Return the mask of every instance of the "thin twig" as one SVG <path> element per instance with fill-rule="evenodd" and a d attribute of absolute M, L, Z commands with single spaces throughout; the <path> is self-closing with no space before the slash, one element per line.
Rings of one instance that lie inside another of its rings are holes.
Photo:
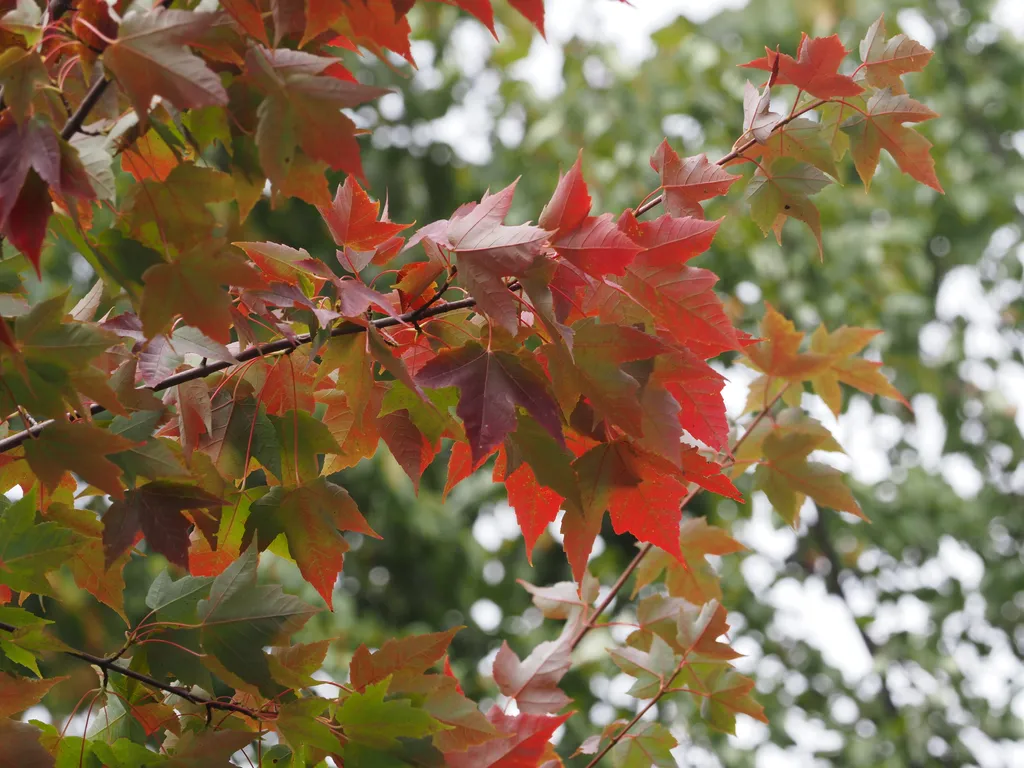
<path fill-rule="evenodd" d="M 121 653 L 111 657 L 103 657 L 76 650 L 62 651 L 65 655 L 85 661 L 99 668 L 106 679 L 108 672 L 114 672 L 135 680 L 148 686 L 180 697 L 194 704 L 225 711 L 239 713 L 258 720 L 267 714 L 236 704 L 194 694 L 188 690 L 179 686 L 171 685 L 116 663 Z M 18 627 L 0 621 L 0 630 L 14 633 Z"/>
<path fill-rule="evenodd" d="M 159 392 L 189 381 L 200 379 L 240 363 L 271 355 L 293 351 L 297 347 L 309 344 L 313 338 L 312 334 L 306 332 L 291 339 L 286 338 L 251 348 L 241 353 L 232 361 L 219 361 L 199 366 L 174 374 L 149 389 Z M 18 447 L 27 439 L 38 434 L 56 420 L 50 419 L 0 440 L 0 454 Z M 475 299 L 469 298 L 439 304 L 422 313 L 417 319 L 423 319 L 475 306 Z M 401 315 L 374 320 L 369 324 L 378 329 L 407 324 L 416 313 L 415 311 Z M 347 323 L 332 330 L 330 336 L 335 337 L 365 332 L 368 326 Z M 92 416 L 105 412 L 107 408 L 95 403 L 90 410 Z M 71 421 L 75 414 L 67 414 L 66 418 Z"/>

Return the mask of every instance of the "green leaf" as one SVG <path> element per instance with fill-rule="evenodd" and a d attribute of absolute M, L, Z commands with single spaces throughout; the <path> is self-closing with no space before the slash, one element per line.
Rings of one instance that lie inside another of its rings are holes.
<path fill-rule="evenodd" d="M 307 698 L 285 703 L 279 710 L 276 722 L 276 726 L 286 741 L 298 752 L 306 745 L 321 749 L 331 753 L 341 752 L 341 744 L 338 738 L 327 725 L 316 720 L 317 716 L 321 715 L 329 703 L 324 699 Z"/>
<path fill-rule="evenodd" d="M 774 230 L 781 239 L 781 227 L 788 216 L 804 221 L 814 234 L 818 244 L 819 256 L 822 252 L 820 214 L 808 196 L 819 191 L 832 182 L 827 176 L 809 163 L 798 161 L 790 157 L 780 157 L 757 171 L 749 184 L 746 195 L 751 207 L 751 216 L 765 234 Z"/>
<path fill-rule="evenodd" d="M 76 552 L 82 541 L 78 534 L 53 522 L 36 523 L 37 495 L 33 489 L 18 501 L 8 505 L 0 514 L 0 583 L 14 590 L 45 595 L 52 594 L 52 589 L 44 576 L 59 568 Z"/>
<path fill-rule="evenodd" d="M 121 480 L 122 470 L 106 457 L 110 454 L 125 451 L 134 445 L 131 441 L 83 421 L 53 423 L 40 433 L 37 439 L 27 441 L 24 446 L 27 461 L 42 483 L 49 490 L 56 489 L 67 472 L 73 472 L 88 482 L 118 499 L 124 498 L 124 488 Z"/>
<path fill-rule="evenodd" d="M 679 764 L 669 751 L 679 745 L 674 736 L 661 723 L 644 723 L 637 726 L 627 734 L 612 753 L 618 768 L 674 768 Z"/>
<path fill-rule="evenodd" d="M 314 586 L 331 608 L 334 585 L 343 565 L 343 556 L 349 547 L 340 531 L 352 531 L 379 538 L 363 517 L 355 503 L 345 489 L 322 478 L 317 479 L 295 488 L 274 487 L 260 499 L 252 503 L 245 528 L 247 543 L 255 534 L 260 551 L 269 547 L 278 536 L 283 534 L 287 540 L 289 553 L 298 565 L 303 577 Z"/>
<path fill-rule="evenodd" d="M 680 658 L 662 638 L 655 634 L 652 638 L 650 650 L 645 652 L 635 648 L 628 647 L 612 649 L 610 653 L 615 664 L 626 673 L 637 679 L 629 691 L 629 695 L 644 699 L 652 698 L 658 694 L 663 684 L 667 685 L 670 678 L 677 670 Z"/>
<path fill-rule="evenodd" d="M 414 708 L 409 700 L 404 699 L 385 701 L 384 698 L 389 686 L 390 678 L 366 687 L 366 691 L 349 694 L 338 708 L 336 718 L 343 728 L 346 738 L 353 742 L 373 747 L 386 748 L 397 746 L 399 738 L 421 738 L 449 728 L 421 709 Z"/>
<path fill-rule="evenodd" d="M 271 676 L 269 663 L 262 648 L 286 639 L 305 624 L 317 610 L 295 597 L 285 594 L 278 585 L 258 586 L 255 579 L 258 560 L 256 548 L 251 546 L 214 581 L 208 598 L 200 601 L 198 607 L 199 617 L 202 623 L 201 640 L 203 648 L 231 673 L 256 686 L 268 696 L 276 696 L 280 689 Z"/>
<path fill-rule="evenodd" d="M 318 454 L 332 453 L 336 454 L 341 453 L 341 448 L 325 424 L 310 413 L 292 410 L 280 416 L 268 416 L 274 426 L 281 452 L 281 479 L 283 483 L 299 485 L 315 480 L 319 475 L 320 470 Z"/>

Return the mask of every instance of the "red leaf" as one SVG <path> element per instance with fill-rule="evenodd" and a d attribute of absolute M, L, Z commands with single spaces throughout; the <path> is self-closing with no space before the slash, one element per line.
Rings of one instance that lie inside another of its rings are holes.
<path fill-rule="evenodd" d="M 448 464 L 448 474 L 443 493 L 442 500 L 446 499 L 447 496 L 456 485 L 471 475 L 475 469 L 470 446 L 466 443 L 460 442 L 453 442 L 451 454 Z"/>
<path fill-rule="evenodd" d="M 343 184 L 338 187 L 331 205 L 317 207 L 327 225 L 334 242 L 341 248 L 350 248 L 357 252 L 371 252 L 410 225 L 388 222 L 386 212 L 378 222 L 379 202 L 372 201 L 367 194 L 352 176 L 348 176 Z M 349 266 L 342 260 L 342 266 Z"/>
<path fill-rule="evenodd" d="M 567 174 L 561 176 L 555 191 L 551 199 L 542 211 L 538 223 L 541 228 L 561 235 L 579 226 L 591 211 L 592 201 L 581 171 L 582 149 L 576 161 Z"/>
<path fill-rule="evenodd" d="M 837 35 L 823 38 L 810 38 L 803 33 L 798 49 L 797 60 L 786 54 L 779 54 L 766 48 L 766 56 L 741 65 L 746 68 L 753 68 L 772 72 L 776 65 L 775 57 L 779 57 L 777 83 L 794 85 L 814 96 L 824 99 L 859 95 L 863 90 L 851 77 L 838 74 L 839 67 L 848 53 Z"/>
<path fill-rule="evenodd" d="M 651 222 L 642 222 L 637 225 L 635 240 L 644 247 L 642 257 L 644 264 L 661 267 L 681 264 L 708 250 L 723 220 L 707 221 L 702 218 L 678 217 L 666 214 Z"/>
<path fill-rule="evenodd" d="M 357 280 L 339 280 L 335 282 L 338 292 L 339 311 L 343 317 L 357 318 L 367 312 L 371 306 L 393 317 L 397 314 L 391 302 L 387 297 L 372 289 Z"/>
<path fill-rule="evenodd" d="M 537 768 L 556 729 L 570 717 L 572 713 L 556 716 L 521 714 L 511 716 L 504 714 L 496 704 L 487 714 L 487 718 L 501 733 L 506 734 L 505 738 L 492 740 L 484 744 L 472 747 L 464 752 L 450 752 L 445 754 L 445 760 L 449 768 Z"/>
<path fill-rule="evenodd" d="M 192 522 L 181 513 L 187 510 L 214 510 L 226 504 L 222 499 L 194 486 L 167 481 L 155 481 L 128 492 L 123 500 L 114 502 L 103 516 L 103 543 L 107 568 L 122 554 L 133 546 L 141 532 L 152 550 L 161 553 L 171 562 L 183 568 L 188 569 L 189 528 Z"/>
<path fill-rule="evenodd" d="M 539 483 L 532 467 L 526 462 L 521 463 L 516 469 L 505 477 L 506 458 L 503 450 L 494 466 L 493 478 L 495 482 L 504 482 L 509 504 L 515 510 L 517 522 L 523 534 L 528 561 L 532 564 L 532 552 L 538 539 L 550 523 L 555 521 L 564 501 L 563 497 L 554 490 Z"/>
<path fill-rule="evenodd" d="M 486 350 L 474 341 L 460 348 L 443 351 L 420 370 L 416 377 L 419 384 L 432 388 L 458 386 L 461 396 L 455 411 L 463 421 L 468 435 L 474 464 L 482 462 L 517 425 L 516 406 L 524 407 L 559 443 L 564 445 L 559 408 L 549 392 L 548 384 L 532 360 L 525 361 L 507 352 Z"/>
<path fill-rule="evenodd" d="M 377 422 L 380 435 L 396 460 L 413 482 L 414 487 L 418 493 L 420 478 L 435 456 L 438 451 L 414 424 L 407 409 L 402 409 L 379 417 Z"/>
<path fill-rule="evenodd" d="M 643 249 L 618 227 L 610 213 L 597 217 L 588 217 L 576 228 L 564 234 L 552 243 L 557 253 L 571 262 L 584 272 L 598 278 L 608 274 L 623 274 L 626 268 Z"/>
<path fill-rule="evenodd" d="M 661 356 L 656 364 L 652 380 L 660 382 L 676 399 L 681 409 L 678 417 L 680 425 L 695 438 L 717 450 L 727 450 L 729 433 L 725 404 L 720 393 L 727 380 L 685 347 L 679 347 L 672 354 Z"/>
<path fill-rule="evenodd" d="M 703 154 L 681 160 L 665 139 L 651 158 L 651 167 L 661 175 L 665 209 L 674 216 L 691 216 L 702 219 L 705 214 L 699 202 L 726 194 L 731 186 L 741 177 L 729 173 L 716 164 L 711 164 Z"/>

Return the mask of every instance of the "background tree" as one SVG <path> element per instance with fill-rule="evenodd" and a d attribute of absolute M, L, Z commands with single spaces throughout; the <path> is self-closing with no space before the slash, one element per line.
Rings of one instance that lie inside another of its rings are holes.
<path fill-rule="evenodd" d="M 881 327 L 887 332 L 875 342 L 916 409 L 854 398 L 837 434 L 854 457 L 857 496 L 872 527 L 805 508 L 795 537 L 778 529 L 759 493 L 743 507 L 703 493 L 687 510 L 732 530 L 754 553 L 725 557 L 720 565 L 733 645 L 750 656 L 737 664 L 756 678 L 770 724 L 765 734 L 740 717 L 740 740 L 724 741 L 671 702 L 655 710 L 683 745 L 674 753 L 683 764 L 748 764 L 781 749 L 833 759 L 836 765 L 960 763 L 998 759 L 981 737 L 1016 739 L 1014 665 L 1004 686 L 984 687 L 978 654 L 1015 660 L 1013 578 L 1018 561 L 1009 498 L 1019 489 L 1020 433 L 1005 412 L 1022 351 L 1012 331 L 1020 294 L 1020 265 L 1011 258 L 1019 238 L 1020 157 L 1012 142 L 1021 117 L 1002 94 L 1020 65 L 1020 50 L 982 8 L 941 6 L 898 19 L 932 26 L 936 56 L 925 72 L 906 78 L 913 96 L 944 115 L 928 132 L 949 196 L 934 198 L 886 164 L 871 190 L 828 188 L 814 198 L 821 209 L 825 262 L 819 263 L 815 245 L 797 225 L 787 226 L 785 251 L 762 239 L 739 194 L 718 205 L 728 219 L 703 262 L 723 278 L 718 287 L 738 325 L 755 332 L 762 296 L 808 331 L 818 324 Z M 499 43 L 491 46 L 482 27 L 450 8 L 429 5 L 413 9 L 419 71 L 411 81 L 367 57 L 349 62 L 363 83 L 396 87 L 401 95 L 358 109 L 356 120 L 374 131 L 362 156 L 372 194 L 387 196 L 393 221 L 434 221 L 522 174 L 510 220 L 534 219 L 581 146 L 596 211 L 633 207 L 660 183 L 646 160 L 666 132 L 683 154 L 722 157 L 746 124 L 741 108 L 743 80 L 762 77 L 730 66 L 756 57 L 766 42 L 794 54 L 800 30 L 825 35 L 837 30 L 850 48 L 883 9 L 863 2 L 855 10 L 826 2 L 812 11 L 753 7 L 697 25 L 679 19 L 653 36 L 660 56 L 634 67 L 621 64 L 613 47 L 580 39 L 565 42 L 564 89 L 547 99 L 508 74 L 541 44 L 526 21 L 499 3 Z M 378 647 L 391 637 L 470 624 L 453 638 L 449 656 L 469 697 L 495 697 L 489 666 L 504 637 L 521 657 L 559 631 L 557 622 L 545 622 L 513 578 L 544 586 L 570 577 L 561 548 L 544 534 L 527 564 L 513 517 L 489 471 L 462 481 L 442 503 L 445 469 L 438 461 L 425 471 L 418 493 L 387 451 L 339 476 L 384 543 L 354 535 L 330 614 L 313 616 L 296 641 L 335 637 L 318 676 L 344 680 L 356 646 Z M 605 648 L 624 639 L 615 629 L 590 632 L 562 686 L 581 713 L 565 722 L 558 749 L 566 756 L 599 726 L 637 710 Z M 71 646 L 104 655 L 123 644 L 124 621 L 77 588 L 73 565 L 54 585 L 60 599 L 25 606 L 56 621 L 55 634 Z M 26 281 L 30 303 L 74 281 L 76 299 L 89 289 L 100 257 L 139 269 L 140 253 L 111 230 L 93 254 L 66 223 L 43 252 L 44 281 Z M 171 111 L 124 141 L 117 192 L 193 158 L 194 149 Z M 256 203 L 242 240 L 282 242 L 326 259 L 335 246 L 314 207 L 294 199 L 273 209 L 266 198 Z M 809 632 L 814 616 L 790 617 L 803 605 L 823 606 L 822 593 L 846 599 L 864 631 L 836 650 Z M 73 675 L 44 699 L 51 716 L 64 718 L 98 679 L 80 660 L 46 656 L 45 676 Z M 136 627 L 150 583 L 167 565 L 160 557 L 132 557 L 125 569 L 125 612 Z M 607 587 L 634 556 L 633 538 L 617 536 L 607 523 L 590 570 Z M 312 603 L 319 598 L 293 564 L 265 553 L 260 561 L 264 577 Z M 749 376 L 725 358 L 734 415 L 741 409 Z M 212 109 L 185 124 L 200 143 L 220 130 Z M 139 717 L 113 715 L 126 730 L 99 734 L 138 737 Z M 879 440 L 873 451 L 856 450 L 868 418 Z M 13 295 L 25 264 L 16 257 L 6 262 Z M 828 423 L 828 414 L 808 392 L 805 405 Z M 632 621 L 631 608 L 615 602 L 615 620 Z M 93 232 L 109 226 L 99 209 Z M 452 126 L 481 128 L 454 135 Z M 935 448 L 944 427 L 945 451 Z M 772 104 L 783 115 L 793 104 Z"/>

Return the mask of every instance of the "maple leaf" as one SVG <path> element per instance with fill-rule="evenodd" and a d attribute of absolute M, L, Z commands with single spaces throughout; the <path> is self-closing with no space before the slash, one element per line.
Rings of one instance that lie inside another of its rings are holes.
<path fill-rule="evenodd" d="M 115 501 L 103 516 L 103 547 L 107 567 L 133 546 L 141 533 L 145 538 L 149 547 L 163 555 L 171 562 L 188 570 L 189 529 L 193 521 L 181 513 L 193 510 L 193 518 L 203 514 L 200 510 L 207 510 L 210 514 L 225 504 L 224 500 L 195 486 L 169 481 L 156 481 L 127 492 L 123 500 Z"/>
<path fill-rule="evenodd" d="M 641 699 L 648 699 L 657 696 L 663 687 L 667 686 L 672 677 L 679 669 L 681 658 L 665 640 L 655 633 L 652 637 L 649 650 L 645 651 L 633 647 L 613 648 L 610 652 L 613 662 L 625 673 L 635 678 L 633 686 L 629 689 L 628 694 Z"/>
<path fill-rule="evenodd" d="M 404 638 L 390 638 L 378 649 L 372 652 L 364 645 L 360 645 L 353 654 L 349 672 L 351 687 L 363 692 L 368 686 L 390 679 L 390 691 L 399 691 L 438 663 L 445 655 L 453 637 L 462 628 L 454 627 L 444 632 L 414 635 Z"/>
<path fill-rule="evenodd" d="M 574 406 L 581 392 L 590 400 L 596 411 L 631 434 L 642 433 L 642 413 L 638 399 L 639 385 L 638 380 L 623 368 L 624 363 L 652 358 L 667 350 L 664 342 L 637 329 L 619 325 L 598 323 L 591 318 L 575 325 L 573 360 L 558 346 L 548 345 L 542 347 L 559 401 Z"/>
<path fill-rule="evenodd" d="M 645 586 L 652 583 L 664 572 L 666 585 L 671 596 L 683 598 L 696 605 L 722 599 L 721 587 L 714 569 L 705 559 L 707 555 L 719 556 L 742 551 L 746 548 L 719 528 L 708 525 L 705 518 L 686 518 L 681 525 L 680 543 L 683 559 L 679 560 L 658 549 L 650 551 L 637 569 L 633 597 Z"/>
<path fill-rule="evenodd" d="M 723 352 L 740 350 L 741 346 L 737 332 L 713 288 L 718 280 L 717 275 L 706 269 L 676 265 L 659 266 L 656 259 L 648 258 L 645 251 L 630 267 L 622 286 L 653 316 L 657 326 L 665 329 L 675 340 L 703 358 L 710 358 Z"/>
<path fill-rule="evenodd" d="M 549 740 L 556 729 L 570 717 L 572 713 L 556 716 L 523 714 L 507 715 L 495 704 L 487 714 L 487 719 L 503 736 L 462 752 L 446 752 L 445 757 L 446 764 L 452 768 L 537 768 L 547 749 Z"/>
<path fill-rule="evenodd" d="M 53 686 L 67 680 L 67 676 L 35 680 L 26 678 L 16 677 L 5 672 L 0 672 L 0 717 L 8 718 L 30 708 L 41 700 Z"/>
<path fill-rule="evenodd" d="M 675 399 L 681 408 L 678 415 L 679 424 L 696 439 L 717 450 L 726 450 L 728 446 L 729 430 L 725 404 L 720 394 L 727 379 L 685 347 L 680 347 L 671 355 L 663 355 L 657 359 L 651 381 L 665 388 Z"/>
<path fill-rule="evenodd" d="M 764 723 L 768 722 L 762 706 L 755 701 L 751 695 L 755 685 L 755 681 L 724 665 L 715 665 L 701 681 L 701 714 L 711 727 L 728 734 L 735 734 L 736 713 L 745 714 Z"/>
<path fill-rule="evenodd" d="M 337 65 L 337 59 L 287 50 L 274 51 L 252 46 L 246 55 L 246 73 L 266 96 L 259 107 L 256 137 L 262 167 L 274 184 L 278 185 L 287 177 L 298 145 L 311 159 L 324 161 L 333 168 L 363 177 L 354 123 L 341 111 L 383 95 L 388 91 L 331 76 L 325 71 Z"/>
<path fill-rule="evenodd" d="M 904 123 L 918 123 L 937 117 L 935 112 L 904 94 L 898 94 L 884 88 L 870 97 L 864 112 L 856 113 L 842 124 L 842 128 L 851 138 L 851 151 L 858 174 L 868 189 L 876 170 L 882 148 L 888 152 L 902 171 L 918 181 L 942 193 L 943 189 L 935 173 L 934 162 L 930 154 L 931 144 L 925 137 L 909 128 Z"/>
<path fill-rule="evenodd" d="M 741 177 L 729 173 L 719 166 L 708 161 L 706 155 L 702 154 L 682 160 L 665 139 L 650 159 L 651 166 L 661 177 L 665 208 L 672 217 L 687 217 L 704 218 L 704 212 L 700 202 L 727 194 L 730 187 Z"/>
<path fill-rule="evenodd" d="M 661 723 L 645 723 L 634 727 L 632 731 L 625 733 L 612 752 L 618 764 L 630 768 L 650 767 L 655 768 L 674 768 L 678 764 L 670 751 L 679 744 L 673 735 Z M 626 725 L 626 721 L 620 720 L 608 725 L 601 734 L 596 734 L 583 741 L 576 754 L 593 754 L 597 752 L 603 740 L 613 737 L 619 734 Z"/>
<path fill-rule="evenodd" d="M 408 409 L 399 409 L 378 418 L 378 431 L 397 462 L 413 482 L 414 490 L 418 491 L 420 478 L 437 453 L 437 448 L 420 430 L 411 417 Z"/>
<path fill-rule="evenodd" d="M 550 235 L 548 231 L 530 225 L 506 226 L 501 223 L 509 211 L 516 186 L 515 182 L 496 194 L 485 194 L 480 203 L 469 203 L 460 207 L 447 222 L 436 222 L 417 233 L 407 248 L 425 238 L 458 255 L 459 278 L 476 301 L 479 310 L 514 335 L 518 326 L 518 302 L 501 278 L 523 275 L 544 250 Z"/>
<path fill-rule="evenodd" d="M 19 124 L 5 112 L 0 118 L 0 167 L 5 168 L 0 180 L 0 233 L 25 255 L 38 273 L 41 247 L 46 234 L 46 227 L 53 210 L 49 190 L 63 197 L 89 200 L 96 196 L 75 149 L 60 138 L 51 124 L 41 117 L 34 117 L 24 124 Z"/>
<path fill-rule="evenodd" d="M 770 85 L 766 86 L 760 94 L 748 80 L 745 84 L 744 98 L 743 102 L 744 106 L 744 138 L 748 133 L 757 143 L 764 144 L 782 119 L 782 115 L 770 111 Z"/>
<path fill-rule="evenodd" d="M 463 421 L 470 443 L 474 464 L 482 462 L 517 425 L 515 406 L 522 407 L 560 443 L 564 445 L 560 415 L 543 373 L 536 364 L 504 351 L 490 351 L 473 341 L 462 347 L 441 352 L 418 372 L 415 379 L 420 385 L 431 388 L 458 386 L 460 397 L 456 412 Z"/>
<path fill-rule="evenodd" d="M 354 50 L 356 46 L 364 47 L 383 59 L 387 58 L 384 49 L 389 49 L 414 64 L 409 37 L 411 32 L 408 21 L 400 14 L 391 13 L 389 0 L 365 0 L 355 3 L 344 0 L 306 0 L 306 25 L 300 47 L 327 29 L 335 31 L 347 41 Z"/>
<path fill-rule="evenodd" d="M 539 483 L 535 472 L 530 464 L 524 462 L 507 475 L 501 478 L 504 469 L 503 454 L 500 454 L 494 470 L 495 479 L 504 481 L 509 505 L 515 510 L 517 522 L 523 534 L 528 562 L 532 562 L 532 552 L 540 536 L 551 522 L 555 520 L 562 506 L 564 497 L 553 489 Z M 571 472 L 567 457 L 563 456 L 562 461 Z"/>
<path fill-rule="evenodd" d="M 754 473 L 755 487 L 764 491 L 772 505 L 786 522 L 795 527 L 799 521 L 799 512 L 804 500 L 808 496 L 820 505 L 851 513 L 864 519 L 863 512 L 843 479 L 842 472 L 826 464 L 808 460 L 809 453 L 818 450 L 842 452 L 842 448 L 822 425 L 794 409 L 792 417 L 780 418 L 774 427 L 757 441 L 763 457 Z"/>
<path fill-rule="evenodd" d="M 38 493 L 33 489 L 16 502 L 5 505 L 0 511 L 0 581 L 13 590 L 48 595 L 53 593 L 45 575 L 59 568 L 81 548 L 82 537 L 75 532 L 52 521 L 35 523 Z"/>
<path fill-rule="evenodd" d="M 904 74 L 922 71 L 933 55 L 933 51 L 902 33 L 887 40 L 883 14 L 874 22 L 861 42 L 859 50 L 863 64 L 858 68 L 854 79 L 865 81 L 875 88 L 888 88 L 895 94 L 907 93 L 901 78 Z"/>
<path fill-rule="evenodd" d="M 882 331 L 844 326 L 831 333 L 822 325 L 817 328 L 812 336 L 810 349 L 812 353 L 828 356 L 829 360 L 827 369 L 813 376 L 810 380 L 815 391 L 825 402 L 836 416 L 840 413 L 842 405 L 840 382 L 845 383 L 867 394 L 884 396 L 910 406 L 902 395 L 880 371 L 882 363 L 852 357 Z"/>
<path fill-rule="evenodd" d="M 218 18 L 214 13 L 162 9 L 158 7 L 150 12 L 130 14 L 119 26 L 117 38 L 105 50 L 102 57 L 105 66 L 116 78 L 132 102 L 141 124 L 145 124 L 153 97 L 159 95 L 180 109 L 228 104 L 228 95 L 219 78 L 202 59 L 192 53 L 187 46 L 197 43 Z"/>
<path fill-rule="evenodd" d="M 824 355 L 814 351 L 802 353 L 799 350 L 805 334 L 796 330 L 794 323 L 777 311 L 770 303 L 766 303 L 764 316 L 760 326 L 762 341 L 745 349 L 744 355 L 754 368 L 769 377 L 786 379 L 794 381 L 805 380 L 825 371 L 828 365 L 828 358 Z"/>
<path fill-rule="evenodd" d="M 392 699 L 385 702 L 384 698 L 388 690 L 388 679 L 370 685 L 363 691 L 350 693 L 342 701 L 336 712 L 336 719 L 343 729 L 347 739 L 358 744 L 386 748 L 398 746 L 398 738 L 421 738 L 449 728 L 421 709 L 415 708 L 408 699 Z"/>
<path fill-rule="evenodd" d="M 270 277 L 288 284 L 298 286 L 302 284 L 304 277 L 308 278 L 309 272 L 305 267 L 313 259 L 304 248 L 293 248 L 289 246 L 270 242 L 235 242 L 231 244 L 242 250 L 257 266 L 261 271 Z"/>
<path fill-rule="evenodd" d="M 277 642 L 301 628 L 317 610 L 283 592 L 280 586 L 256 585 L 258 557 L 255 547 L 250 546 L 212 584 L 208 597 L 198 602 L 198 616 L 201 622 L 201 640 L 203 649 L 228 672 L 246 682 L 255 685 L 268 696 L 275 696 L 279 691 L 271 676 L 269 661 L 263 647 Z"/>
<path fill-rule="evenodd" d="M 343 565 L 343 555 L 350 547 L 340 531 L 352 531 L 380 539 L 368 524 L 345 489 L 321 477 L 294 488 L 275 487 L 251 505 L 251 512 L 246 522 L 243 548 L 254 535 L 260 550 L 266 549 L 281 533 L 288 541 L 288 550 L 303 576 L 318 592 L 333 611 L 333 589 Z"/>
<path fill-rule="evenodd" d="M 592 200 L 581 171 L 582 149 L 574 164 L 565 175 L 561 175 L 551 199 L 543 208 L 538 221 L 538 227 L 551 232 L 556 236 L 560 236 L 578 227 L 588 215 L 592 206 Z"/>
<path fill-rule="evenodd" d="M 809 163 L 824 172 L 834 177 L 839 176 L 832 148 L 828 139 L 828 131 L 822 123 L 802 118 L 796 118 L 777 128 L 763 144 L 756 144 L 744 152 L 744 157 L 754 157 L 761 155 L 763 163 L 771 164 L 776 158 L 788 157 Z"/>
<path fill-rule="evenodd" d="M 37 50 L 28 50 L 12 47 L 0 54 L 0 83 L 3 87 L 5 102 L 11 110 L 16 123 L 23 123 L 29 118 L 31 102 L 37 89 L 48 84 L 49 80 L 42 57 Z"/>
<path fill-rule="evenodd" d="M 777 68 L 777 83 L 794 85 L 812 95 L 824 99 L 859 95 L 864 89 L 850 77 L 838 73 L 839 66 L 848 53 L 837 35 L 820 38 L 811 38 L 802 33 L 796 59 L 786 54 L 780 54 L 766 48 L 766 56 L 741 65 L 745 68 L 759 69 L 771 72 Z"/>
<path fill-rule="evenodd" d="M 558 683 L 571 666 L 571 642 L 576 627 L 570 624 L 560 638 L 538 644 L 522 662 L 504 641 L 494 660 L 493 671 L 494 680 L 503 695 L 516 700 L 519 710 L 524 713 L 538 715 L 558 712 L 573 700 L 558 688 Z"/>
<path fill-rule="evenodd" d="M 389 222 L 386 210 L 378 222 L 379 202 L 373 201 L 352 176 L 348 176 L 343 185 L 339 185 L 330 206 L 317 206 L 336 245 L 339 246 L 338 257 L 340 264 L 356 273 L 367 265 L 378 247 L 411 225 Z"/>
<path fill-rule="evenodd" d="M 109 454 L 125 451 L 133 446 L 134 442 L 82 421 L 74 422 L 57 422 L 51 425 L 35 439 L 25 443 L 25 457 L 45 488 L 56 489 L 66 473 L 72 472 L 119 500 L 126 494 L 121 481 L 122 470 L 107 458 Z"/>
<path fill-rule="evenodd" d="M 260 277 L 241 257 L 229 251 L 219 251 L 212 253 L 207 249 L 199 248 L 180 255 L 174 261 L 149 267 L 143 276 L 145 285 L 139 314 L 146 336 L 151 338 L 165 331 L 175 316 L 179 316 L 210 338 L 222 344 L 230 343 L 232 321 L 230 296 L 222 286 L 226 285 L 244 288 L 255 288 L 263 285 Z"/>
<path fill-rule="evenodd" d="M 608 274 L 623 274 L 627 266 L 643 248 L 627 236 L 617 225 L 611 214 L 605 214 L 598 217 L 586 217 L 579 226 L 553 240 L 551 244 L 557 253 L 586 273 L 594 277 L 600 278 Z"/>
<path fill-rule="evenodd" d="M 765 234 L 774 230 L 781 243 L 781 227 L 788 216 L 804 221 L 812 231 L 817 241 L 820 257 L 823 253 L 819 211 L 807 197 L 821 190 L 831 182 L 827 176 L 809 163 L 800 162 L 790 157 L 779 157 L 767 166 L 761 165 L 751 180 L 746 195 L 750 203 L 752 218 Z"/>

